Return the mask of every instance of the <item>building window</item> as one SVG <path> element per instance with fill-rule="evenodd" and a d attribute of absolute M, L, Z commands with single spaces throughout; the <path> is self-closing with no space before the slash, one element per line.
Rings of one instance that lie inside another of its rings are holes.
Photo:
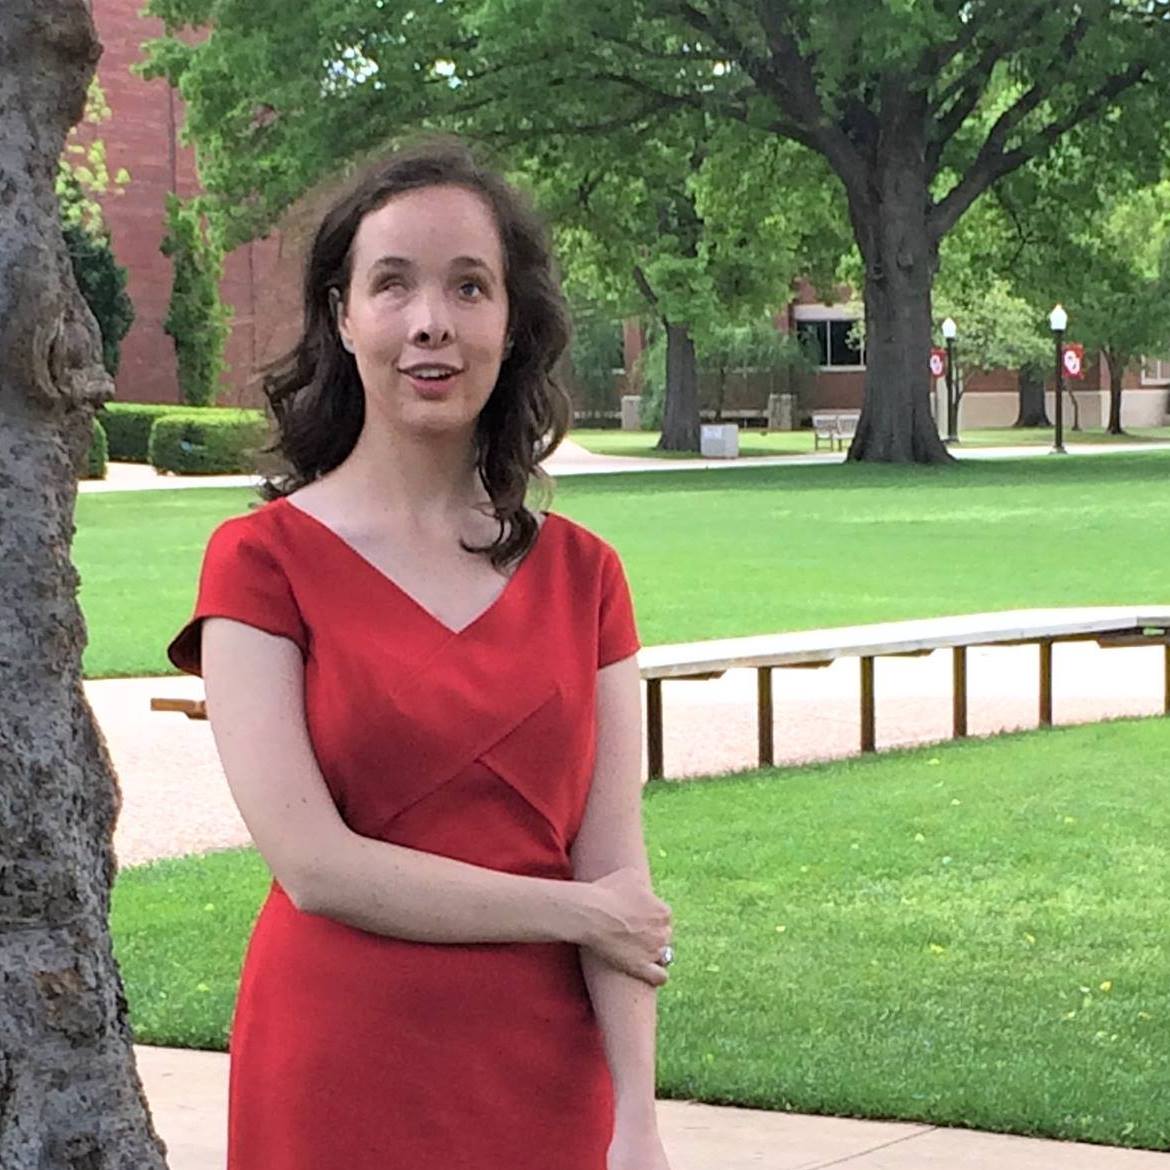
<path fill-rule="evenodd" d="M 1145 385 L 1152 385 L 1163 386 L 1170 382 L 1170 359 L 1164 359 L 1142 358 L 1141 383 Z"/>
<path fill-rule="evenodd" d="M 865 368 L 865 357 L 863 348 L 858 342 L 855 330 L 857 319 L 808 319 L 800 315 L 796 321 L 796 333 L 805 351 L 819 368 L 831 370 L 855 370 Z"/>

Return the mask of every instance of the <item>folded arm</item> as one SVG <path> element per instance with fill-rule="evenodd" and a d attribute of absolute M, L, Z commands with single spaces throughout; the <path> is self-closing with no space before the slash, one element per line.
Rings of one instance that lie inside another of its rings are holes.
<path fill-rule="evenodd" d="M 227 618 L 207 618 L 202 630 L 202 656 L 209 720 L 231 792 L 252 837 L 277 881 L 299 909 L 374 933 L 428 943 L 561 942 L 588 944 L 599 930 L 611 929 L 612 909 L 603 892 L 583 883 L 514 875 L 354 834 L 341 818 L 321 774 L 306 730 L 302 657 L 294 642 Z"/>

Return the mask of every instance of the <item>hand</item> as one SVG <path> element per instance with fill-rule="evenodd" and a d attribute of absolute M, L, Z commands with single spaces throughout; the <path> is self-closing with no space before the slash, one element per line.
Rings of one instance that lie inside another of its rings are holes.
<path fill-rule="evenodd" d="M 633 1130 L 619 1125 L 616 1129 L 608 1151 L 607 1170 L 670 1170 L 666 1154 L 656 1129 L 653 1125 Z"/>
<path fill-rule="evenodd" d="M 594 907 L 591 923 L 581 943 L 595 952 L 611 966 L 656 987 L 667 983 L 668 973 L 657 961 L 663 948 L 671 939 L 671 912 L 669 906 L 654 895 L 640 870 L 628 867 L 613 872 L 590 883 Z"/>

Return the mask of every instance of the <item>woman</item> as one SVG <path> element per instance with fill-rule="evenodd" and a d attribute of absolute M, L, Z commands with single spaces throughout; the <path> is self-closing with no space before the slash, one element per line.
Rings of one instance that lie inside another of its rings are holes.
<path fill-rule="evenodd" d="M 669 910 L 651 891 L 640 821 L 640 709 L 632 606 L 621 565 L 610 546 L 564 517 L 525 509 L 528 482 L 567 429 L 568 404 L 551 375 L 569 332 L 543 231 L 517 194 L 458 145 L 436 144 L 398 155 L 371 171 L 323 217 L 305 267 L 303 337 L 265 382 L 291 473 L 266 487 L 267 504 L 219 526 L 207 546 L 195 615 L 168 648 L 175 665 L 204 676 L 213 733 L 233 795 L 274 880 L 248 946 L 232 1030 L 228 1170 L 668 1170 L 654 1120 L 655 992 L 671 959 Z"/>

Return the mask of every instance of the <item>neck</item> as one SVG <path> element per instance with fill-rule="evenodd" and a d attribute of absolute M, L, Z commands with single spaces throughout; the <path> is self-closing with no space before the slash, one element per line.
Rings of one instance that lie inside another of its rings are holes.
<path fill-rule="evenodd" d="M 425 528 L 444 527 L 461 521 L 470 507 L 490 500 L 476 473 L 473 436 L 469 433 L 424 435 L 387 432 L 370 425 L 369 419 L 350 455 L 333 474 L 334 480 L 343 482 L 354 500 L 361 500 L 360 510 L 362 514 L 393 518 Z"/>

